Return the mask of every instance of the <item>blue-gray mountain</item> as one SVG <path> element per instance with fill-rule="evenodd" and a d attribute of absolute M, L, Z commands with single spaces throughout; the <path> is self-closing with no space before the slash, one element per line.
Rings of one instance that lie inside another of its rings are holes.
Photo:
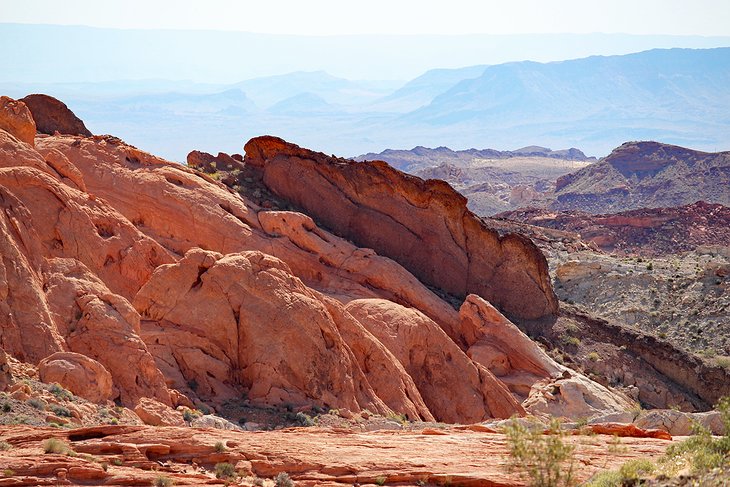
<path fill-rule="evenodd" d="M 38 83 L 2 82 L 0 91 L 18 98 L 34 92 L 47 93 L 62 99 L 83 118 L 93 133 L 114 133 L 138 147 L 181 162 L 190 150 L 239 152 L 242 141 L 264 133 L 275 134 L 327 153 L 350 155 L 414 146 L 446 146 L 456 149 L 489 147 L 502 150 L 532 144 L 547 147 L 578 147 L 590 155 L 603 155 L 627 140 L 654 140 L 709 151 L 730 150 L 730 48 L 653 50 L 628 55 L 588 58 L 550 63 L 523 62 L 430 71 L 404 85 L 375 81 L 351 81 L 319 71 L 253 79 L 233 84 L 205 84 L 179 81 L 149 80 L 130 83 L 51 83 L 52 77 Z M 372 72 L 373 79 L 387 77 L 383 72 Z"/>

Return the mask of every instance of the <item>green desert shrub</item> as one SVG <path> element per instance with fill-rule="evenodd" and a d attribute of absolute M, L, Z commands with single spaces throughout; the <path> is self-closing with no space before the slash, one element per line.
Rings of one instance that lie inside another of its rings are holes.
<path fill-rule="evenodd" d="M 284 472 L 280 472 L 274 479 L 276 487 L 293 487 L 293 482 L 288 474 Z"/>
<path fill-rule="evenodd" d="M 531 428 L 520 422 L 513 420 L 504 428 L 510 450 L 510 471 L 516 471 L 534 487 L 544 487 L 572 486 L 574 482 L 573 472 L 574 468 L 574 447 L 565 442 L 566 435 L 557 419 L 553 419 L 546 431 L 539 427 Z"/>
<path fill-rule="evenodd" d="M 685 440 L 668 448 L 660 463 L 666 473 L 673 474 L 688 467 L 694 473 L 703 473 L 721 466 L 730 459 L 730 395 L 719 399 L 716 408 L 720 413 L 725 429 L 724 436 L 714 438 L 708 429 L 696 423 L 693 427 L 693 435 Z"/>
<path fill-rule="evenodd" d="M 214 471 L 215 469 L 216 478 L 222 479 L 226 479 L 236 477 L 236 472 L 234 467 L 232 464 L 225 462 L 221 463 L 215 464 Z"/>

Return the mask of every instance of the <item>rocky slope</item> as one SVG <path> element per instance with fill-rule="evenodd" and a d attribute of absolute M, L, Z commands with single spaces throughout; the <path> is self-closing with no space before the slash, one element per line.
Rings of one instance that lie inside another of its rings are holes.
<path fill-rule="evenodd" d="M 646 256 L 657 256 L 687 252 L 703 246 L 727 245 L 730 240 L 730 207 L 699 201 L 689 205 L 665 208 L 645 208 L 611 214 L 592 215 L 582 211 L 569 211 L 557 212 L 533 207 L 496 214 L 494 218 L 520 222 L 578 234 L 582 240 L 593 243 L 603 251 Z"/>
<path fill-rule="evenodd" d="M 75 393 L 140 411 L 207 404 L 219 409 L 224 402 L 245 399 L 253 404 L 333 408 L 403 415 L 410 419 L 470 423 L 522 413 L 534 404 L 570 415 L 588 416 L 631 407 L 628 399 L 556 364 L 486 300 L 519 319 L 552 316 L 558 310 L 543 255 L 530 241 L 517 235 L 499 236 L 466 210 L 464 199 L 445 184 L 406 176 L 382 163 L 358 164 L 322 156 L 271 137 L 248 142 L 246 164 L 272 192 L 309 211 L 321 223 L 354 240 L 354 244 L 323 229 L 311 217 L 298 212 L 267 210 L 200 172 L 149 155 L 108 136 L 38 135 L 32 147 L 4 130 L 0 132 L 0 185 L 4 210 L 0 223 L 3 260 L 0 273 L 2 347 L 11 357 L 28 364 L 57 363 L 60 370 L 48 375 Z M 591 392 L 584 397 L 554 395 L 538 400 L 545 388 L 579 387 Z"/>
<path fill-rule="evenodd" d="M 708 153 L 656 142 L 627 142 L 614 150 L 611 154 L 597 163 L 576 172 L 562 177 L 557 180 L 554 194 L 549 196 L 543 204 L 554 210 L 580 210 L 593 214 L 612 213 L 641 208 L 670 207 L 686 205 L 700 200 L 730 206 L 730 152 Z"/>

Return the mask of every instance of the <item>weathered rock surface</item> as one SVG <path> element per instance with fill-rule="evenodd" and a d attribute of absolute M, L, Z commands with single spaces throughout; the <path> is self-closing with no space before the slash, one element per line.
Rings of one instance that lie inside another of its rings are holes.
<path fill-rule="evenodd" d="M 223 482 L 214 478 L 214 464 L 222 462 L 230 463 L 252 477 L 273 478 L 281 472 L 287 472 L 298 486 L 335 486 L 380 483 L 406 485 L 447 483 L 475 486 L 515 486 L 526 484 L 516 473 L 508 473 L 509 448 L 504 435 L 467 429 L 420 430 L 403 432 L 383 431 L 366 433 L 316 428 L 302 428 L 251 433 L 246 432 L 166 427 L 109 426 L 68 430 L 18 426 L 0 428 L 0 436 L 14 447 L 0 453 L 0 464 L 14 472 L 11 485 L 55 485 L 64 475 L 74 484 L 95 485 L 149 485 L 157 476 L 164 475 L 180 486 Z M 566 439 L 576 447 L 575 478 L 583 482 L 594 473 L 607 469 L 614 469 L 634 458 L 660 456 L 672 442 L 664 439 L 623 437 L 623 452 L 610 453 L 609 446 L 614 437 L 609 433 L 591 437 L 571 436 Z M 42 442 L 51 437 L 67 440 L 78 456 L 42 454 Z M 82 455 L 90 455 L 108 464 L 107 470 Z M 216 451 L 215 445 L 219 442 L 226 446 L 224 452 Z"/>
<path fill-rule="evenodd" d="M 716 411 L 711 411 L 700 413 L 690 413 L 673 410 L 658 410 L 642 411 L 634 421 L 635 425 L 642 428 L 663 430 L 674 436 L 687 436 L 695 433 L 694 424 L 698 425 L 708 430 L 715 435 L 725 435 L 725 427 L 720 412 Z"/>
<path fill-rule="evenodd" d="M 35 122 L 30 111 L 26 105 L 21 101 L 14 100 L 6 96 L 0 96 L 0 129 L 4 130 L 15 137 L 19 140 L 33 146 L 36 129 Z"/>
<path fill-rule="evenodd" d="M 517 401 L 510 395 L 506 387 L 486 369 L 471 361 L 438 325 L 417 310 L 406 308 L 390 301 L 369 299 L 351 301 L 345 308 L 395 355 L 414 380 L 425 402 L 437 420 L 445 422 L 459 422 L 474 423 L 493 417 L 505 418 L 524 412 Z"/>
<path fill-rule="evenodd" d="M 601 249 L 608 252 L 620 252 L 645 256 L 673 254 L 693 250 L 701 246 L 724 245 L 730 241 L 730 208 L 719 204 L 712 204 L 698 201 L 689 205 L 664 208 L 645 208 L 610 214 L 593 215 L 582 211 L 572 211 L 558 212 L 535 208 L 522 209 L 498 214 L 495 217 L 579 234 L 583 240 L 594 243 Z"/>
<path fill-rule="evenodd" d="M 577 418 L 593 416 L 600 413 L 625 411 L 633 405 L 627 397 L 620 395 L 557 363 L 490 304 L 478 296 L 469 295 L 460 310 L 463 337 L 468 346 L 467 353 L 474 361 L 488 368 L 521 400 L 524 407 L 529 413 Z"/>
<path fill-rule="evenodd" d="M 7 387 L 8 387 L 12 380 L 12 373 L 10 365 L 6 354 L 4 350 L 0 348 L 0 392 L 5 391 Z"/>
<path fill-rule="evenodd" d="M 113 387 L 112 376 L 102 364 L 84 355 L 71 352 L 56 352 L 40 362 L 38 367 L 39 375 L 42 381 L 48 383 L 57 383 L 75 394 L 93 402 L 102 402 L 111 398 Z"/>
<path fill-rule="evenodd" d="M 181 413 L 172 409 L 168 406 L 152 399 L 148 398 L 141 398 L 134 407 L 134 411 L 145 424 L 156 426 L 184 426 L 185 422 Z"/>
<path fill-rule="evenodd" d="M 264 184 L 276 194 L 288 200 L 342 236 L 398 262 L 424 282 L 462 298 L 471 293 L 482 296 L 515 318 L 536 318 L 557 313 L 557 302 L 551 287 L 544 257 L 529 240 L 517 235 L 500 236 L 487 228 L 466 207 L 466 199 L 442 181 L 422 179 L 404 174 L 379 161 L 357 163 L 353 161 L 333 158 L 301 148 L 274 137 L 258 137 L 246 143 L 246 163 L 261 168 Z"/>
<path fill-rule="evenodd" d="M 81 120 L 62 102 L 53 97 L 42 94 L 32 94 L 25 97 L 20 100 L 29 108 L 35 122 L 38 133 L 52 135 L 56 132 L 62 134 L 86 136 L 92 135 Z"/>

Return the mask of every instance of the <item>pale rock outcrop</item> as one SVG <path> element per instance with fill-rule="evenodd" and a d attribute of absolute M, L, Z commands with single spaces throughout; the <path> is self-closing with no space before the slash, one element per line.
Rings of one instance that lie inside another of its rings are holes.
<path fill-rule="evenodd" d="M 677 436 L 687 436 L 695 433 L 695 425 L 699 426 L 708 430 L 715 435 L 725 435 L 725 426 L 720 412 L 715 410 L 701 413 L 690 413 L 668 409 L 662 410 L 657 408 L 656 410 L 642 411 L 634 421 L 635 426 L 647 429 L 659 429 Z"/>
<path fill-rule="evenodd" d="M 41 381 L 48 383 L 57 383 L 74 394 L 96 403 L 101 403 L 111 398 L 113 387 L 112 376 L 102 364 L 84 355 L 71 352 L 57 352 L 42 360 L 37 367 Z"/>
<path fill-rule="evenodd" d="M 468 346 L 467 353 L 475 362 L 480 363 L 493 372 L 521 400 L 526 411 L 534 414 L 545 413 L 555 416 L 578 418 L 629 410 L 632 405 L 631 401 L 621 394 L 614 392 L 555 362 L 535 343 L 490 304 L 476 295 L 469 295 L 460 309 L 463 337 Z"/>
<path fill-rule="evenodd" d="M 36 125 L 31 112 L 25 104 L 21 101 L 14 100 L 6 96 L 0 96 L 0 130 L 4 130 L 12 135 L 19 140 L 33 146 L 36 129 Z"/>

